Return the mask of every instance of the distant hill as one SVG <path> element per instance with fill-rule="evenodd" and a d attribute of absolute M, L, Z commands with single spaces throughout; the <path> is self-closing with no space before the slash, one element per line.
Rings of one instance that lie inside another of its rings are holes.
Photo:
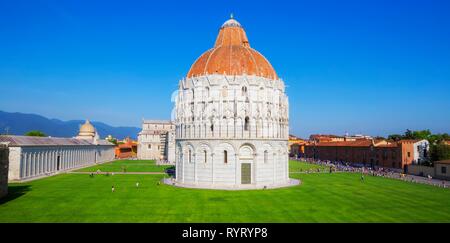
<path fill-rule="evenodd" d="M 0 111 L 0 134 L 5 134 L 7 129 L 9 135 L 23 135 L 27 132 L 33 130 L 38 130 L 44 132 L 46 135 L 54 137 L 72 137 L 78 135 L 79 126 L 85 122 L 84 120 L 77 120 L 63 121 L 56 119 L 51 119 L 35 114 L 13 113 Z M 131 138 L 136 139 L 141 129 L 136 127 L 114 127 L 101 122 L 90 121 L 95 127 L 101 138 L 105 138 L 106 136 L 111 135 L 119 139 L 123 139 L 129 136 Z"/>

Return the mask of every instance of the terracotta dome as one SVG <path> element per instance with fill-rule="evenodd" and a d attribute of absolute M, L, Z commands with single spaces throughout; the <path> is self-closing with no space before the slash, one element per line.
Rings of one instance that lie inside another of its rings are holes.
<path fill-rule="evenodd" d="M 250 75 L 254 75 L 276 80 L 279 78 L 272 66 L 266 58 L 257 51 L 251 48 L 245 32 L 241 25 L 235 19 L 231 18 L 222 25 L 213 48 L 204 53 L 195 61 L 187 75 L 187 78 L 209 74 L 241 75 L 245 74 Z"/>

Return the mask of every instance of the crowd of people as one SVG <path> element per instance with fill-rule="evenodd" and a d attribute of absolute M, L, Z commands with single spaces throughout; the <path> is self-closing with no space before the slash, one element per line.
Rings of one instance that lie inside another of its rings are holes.
<path fill-rule="evenodd" d="M 362 164 L 352 163 L 348 163 L 340 161 L 319 160 L 315 160 L 310 158 L 294 158 L 293 160 L 301 161 L 317 165 L 320 165 L 324 168 L 311 169 L 299 172 L 309 173 L 320 172 L 327 172 L 331 173 L 336 172 L 348 172 L 361 173 L 361 181 L 364 181 L 364 175 L 375 176 L 402 180 L 407 182 L 416 183 L 426 184 L 446 188 L 450 188 L 449 182 L 442 180 L 435 179 L 428 175 L 425 177 L 405 174 L 401 170 L 397 169 L 385 168 L 380 167 L 376 168 Z"/>
<path fill-rule="evenodd" d="M 174 164 L 166 159 L 158 159 L 157 161 L 156 159 L 156 164 L 159 165 L 169 165 Z"/>

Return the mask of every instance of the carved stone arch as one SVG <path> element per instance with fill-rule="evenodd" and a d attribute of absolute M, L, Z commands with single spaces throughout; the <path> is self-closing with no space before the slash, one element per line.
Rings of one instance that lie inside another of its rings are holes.
<path fill-rule="evenodd" d="M 195 146 L 190 142 L 186 142 L 184 146 L 184 149 L 183 149 L 186 153 L 190 148 L 192 152 L 195 153 Z"/>
<path fill-rule="evenodd" d="M 252 159 L 257 150 L 255 146 L 251 143 L 245 143 L 241 145 L 239 149 L 239 156 L 250 156 L 250 153 L 248 152 L 252 151 L 251 152 Z M 248 147 L 250 150 L 247 150 Z"/>
<path fill-rule="evenodd" d="M 213 151 L 212 148 L 211 144 L 207 142 L 202 142 L 198 144 L 196 148 L 196 152 L 207 150 L 209 152 Z"/>
<path fill-rule="evenodd" d="M 186 163 L 195 163 L 195 148 L 193 144 L 189 142 L 188 142 L 184 145 L 183 150 L 183 156 Z"/>
<path fill-rule="evenodd" d="M 270 163 L 272 160 L 273 162 L 274 154 L 273 150 L 274 150 L 272 145 L 268 143 L 264 143 L 259 149 L 258 154 L 259 154 L 261 159 L 259 160 L 265 163 Z"/>
<path fill-rule="evenodd" d="M 237 150 L 236 145 L 235 147 L 232 143 L 226 142 L 221 142 L 215 146 L 213 151 L 214 151 L 215 155 L 216 154 L 222 153 L 224 149 L 227 150 L 229 156 L 235 157 L 237 154 Z"/>

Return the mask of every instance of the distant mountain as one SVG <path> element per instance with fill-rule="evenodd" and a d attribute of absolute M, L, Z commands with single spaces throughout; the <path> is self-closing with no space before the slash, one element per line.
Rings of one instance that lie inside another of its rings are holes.
<path fill-rule="evenodd" d="M 0 111 L 0 134 L 4 134 L 7 132 L 11 135 L 23 135 L 27 132 L 33 130 L 38 130 L 44 132 L 46 135 L 54 137 L 73 137 L 77 135 L 79 130 L 79 126 L 85 122 L 84 120 L 77 120 L 63 121 L 56 119 L 51 119 L 35 114 L 13 113 Z M 102 139 L 109 135 L 121 139 L 128 137 L 136 139 L 141 129 L 136 127 L 114 127 L 101 122 L 91 121 Z"/>

